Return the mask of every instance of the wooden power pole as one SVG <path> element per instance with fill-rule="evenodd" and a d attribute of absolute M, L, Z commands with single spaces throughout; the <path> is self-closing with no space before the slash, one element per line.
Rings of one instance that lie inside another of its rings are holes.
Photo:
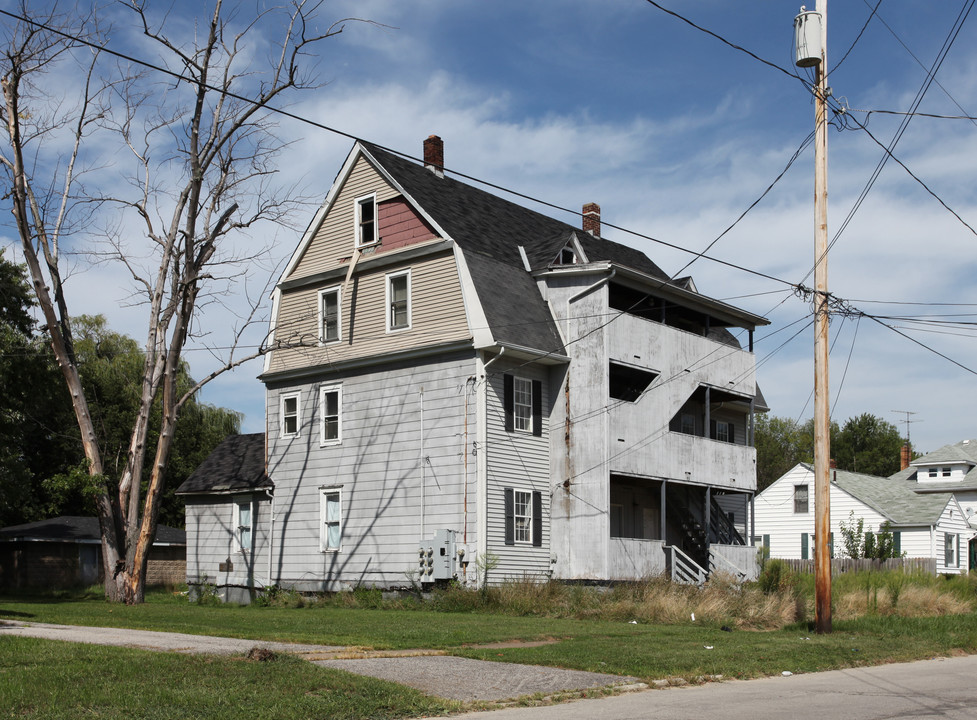
<path fill-rule="evenodd" d="M 828 355 L 829 305 L 827 274 L 827 124 L 826 0 L 817 0 L 815 14 L 803 12 L 795 18 L 795 36 L 797 48 L 797 65 L 804 67 L 813 67 L 815 74 L 815 102 L 816 118 L 815 141 L 815 274 L 814 313 L 815 340 L 814 417 L 815 533 L 815 628 L 818 633 L 830 633 L 832 628 L 831 615 L 831 561 L 829 549 L 830 524 L 830 424 Z"/>

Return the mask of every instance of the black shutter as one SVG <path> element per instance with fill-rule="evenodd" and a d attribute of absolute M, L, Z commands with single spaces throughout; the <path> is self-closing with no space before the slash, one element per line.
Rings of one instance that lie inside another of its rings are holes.
<path fill-rule="evenodd" d="M 809 559 L 808 538 L 808 533 L 801 533 L 801 559 L 805 560 Z"/>
<path fill-rule="evenodd" d="M 733 422 L 728 422 L 728 435 L 729 433 L 728 442 L 731 443 L 736 443 L 735 434 L 735 426 Z"/>
<path fill-rule="evenodd" d="M 710 420 L 709 427 L 709 438 L 715 440 L 717 439 L 717 428 L 715 420 Z"/>
<path fill-rule="evenodd" d="M 532 383 L 532 434 L 535 436 L 542 436 L 542 392 L 541 381 L 533 380 Z"/>
<path fill-rule="evenodd" d="M 506 545 L 514 545 L 514 494 L 512 488 L 504 488 L 504 504 L 505 526 L 504 541 Z"/>
<path fill-rule="evenodd" d="M 509 374 L 503 374 L 504 384 L 504 406 L 505 428 L 507 432 L 514 432 L 514 387 L 513 376 Z"/>
<path fill-rule="evenodd" d="M 532 494 L 532 542 L 533 546 L 542 547 L 542 495 L 540 491 L 534 491 Z"/>

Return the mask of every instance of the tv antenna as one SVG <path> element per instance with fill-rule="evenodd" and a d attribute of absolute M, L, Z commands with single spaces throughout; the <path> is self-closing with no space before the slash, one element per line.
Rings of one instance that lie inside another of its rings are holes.
<path fill-rule="evenodd" d="M 915 420 L 911 419 L 911 416 L 917 414 L 916 412 L 903 410 L 891 410 L 892 413 L 905 414 L 906 419 L 899 422 L 905 422 L 906 428 L 906 441 L 910 448 L 912 448 L 910 433 L 910 424 L 915 423 L 922 422 L 922 420 Z"/>

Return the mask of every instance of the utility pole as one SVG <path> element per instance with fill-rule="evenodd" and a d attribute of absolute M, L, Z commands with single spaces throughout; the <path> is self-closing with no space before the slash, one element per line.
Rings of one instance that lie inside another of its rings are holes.
<path fill-rule="evenodd" d="M 797 41 L 797 65 L 815 68 L 815 84 L 815 264 L 814 323 L 815 332 L 814 427 L 815 521 L 815 630 L 819 633 L 830 633 L 832 629 L 831 610 L 831 560 L 829 550 L 830 523 L 830 425 L 829 388 L 829 302 L 827 274 L 827 117 L 826 0 L 817 0 L 815 14 L 807 13 L 803 7 L 795 20 L 795 37 Z M 801 53 L 801 34 L 806 29 L 809 35 L 804 41 L 806 52 Z M 819 31 L 820 38 L 812 37 Z M 815 22 L 818 27 L 808 27 Z"/>

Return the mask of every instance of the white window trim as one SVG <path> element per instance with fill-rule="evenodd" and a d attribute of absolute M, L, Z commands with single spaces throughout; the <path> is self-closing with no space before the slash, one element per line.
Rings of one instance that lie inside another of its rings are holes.
<path fill-rule="evenodd" d="M 412 284 L 411 269 L 390 273 L 385 276 L 385 320 L 387 333 L 393 333 L 406 331 L 412 329 Z M 407 322 L 406 326 L 396 328 L 392 327 L 391 291 L 391 284 L 393 280 L 402 277 L 407 277 Z"/>
<path fill-rule="evenodd" d="M 513 376 L 513 404 L 512 408 L 513 418 L 513 429 L 515 432 L 532 434 L 534 430 L 533 424 L 534 420 L 533 393 L 533 383 L 532 379 L 518 376 Z M 524 404 L 517 403 L 517 398 L 519 393 L 517 387 L 520 383 L 524 383 L 528 388 L 529 401 L 528 405 L 529 411 L 526 427 L 520 428 L 518 425 L 520 417 L 517 411 L 517 407 L 528 407 Z"/>
<path fill-rule="evenodd" d="M 533 540 L 533 493 L 528 491 L 513 489 L 513 539 L 515 544 L 520 545 L 531 545 Z M 519 505 L 517 498 L 520 494 L 525 495 L 527 499 L 525 516 L 518 514 L 517 509 Z M 524 518 L 527 520 L 525 528 L 526 532 L 526 539 L 520 539 L 518 536 L 520 530 L 518 520 Z"/>
<path fill-rule="evenodd" d="M 343 509 L 342 486 L 325 486 L 319 488 L 320 498 L 320 552 L 325 553 L 337 553 L 342 551 L 342 546 L 344 529 L 343 514 Z M 327 512 L 327 497 L 333 494 L 338 495 L 339 515 L 339 519 L 338 523 L 339 527 L 339 544 L 336 548 L 328 546 L 326 526 Z"/>
<path fill-rule="evenodd" d="M 355 247 L 359 249 L 377 244 L 379 242 L 378 229 L 378 206 L 376 193 L 370 194 L 358 197 L 354 201 L 354 227 Z M 368 202 L 372 203 L 374 211 L 373 230 L 373 239 L 367 242 L 361 242 L 360 236 L 361 218 L 361 207 Z"/>
<path fill-rule="evenodd" d="M 318 313 L 319 345 L 334 344 L 342 341 L 343 330 L 342 309 L 341 302 L 342 294 L 340 285 L 330 287 L 320 290 L 318 294 Z M 324 324 L 324 319 L 323 299 L 325 295 L 335 293 L 337 297 L 337 337 L 332 340 L 325 339 Z"/>
<path fill-rule="evenodd" d="M 957 562 L 960 555 L 959 542 L 961 537 L 957 534 L 949 532 L 944 532 L 944 567 L 956 569 L 962 564 Z M 948 539 L 950 542 L 950 558 L 946 558 L 947 543 Z"/>
<path fill-rule="evenodd" d="M 810 491 L 810 485 L 805 483 L 798 483 L 793 486 L 794 490 L 792 497 L 793 503 L 793 514 L 806 514 L 810 513 L 811 504 Z M 805 510 L 800 510 L 797 509 L 799 497 L 798 496 L 798 490 L 803 487 L 805 491 Z"/>
<path fill-rule="evenodd" d="M 246 499 L 236 499 L 234 503 L 234 522 L 233 529 L 234 531 L 235 543 L 239 552 L 246 555 L 250 554 L 253 548 L 255 539 L 254 514 L 254 502 L 252 498 Z M 242 506 L 247 506 L 249 511 L 249 524 L 247 525 L 250 537 L 250 542 L 246 548 L 242 541 L 241 534 L 242 525 L 241 514 Z"/>
<path fill-rule="evenodd" d="M 300 436 L 301 422 L 301 392 L 289 392 L 280 395 L 279 414 L 280 438 L 293 438 Z M 295 425 L 296 428 L 294 433 L 286 432 L 285 417 L 285 404 L 287 400 L 295 398 L 296 406 L 295 416 L 296 420 Z"/>
<path fill-rule="evenodd" d="M 320 413 L 320 445 L 324 446 L 341 444 L 342 440 L 342 425 L 343 405 L 342 384 L 338 383 L 321 386 L 319 395 L 320 403 L 319 407 Z M 337 437 L 328 439 L 325 437 L 326 421 L 326 412 L 325 395 L 331 392 L 336 392 L 338 396 L 337 399 Z"/>

